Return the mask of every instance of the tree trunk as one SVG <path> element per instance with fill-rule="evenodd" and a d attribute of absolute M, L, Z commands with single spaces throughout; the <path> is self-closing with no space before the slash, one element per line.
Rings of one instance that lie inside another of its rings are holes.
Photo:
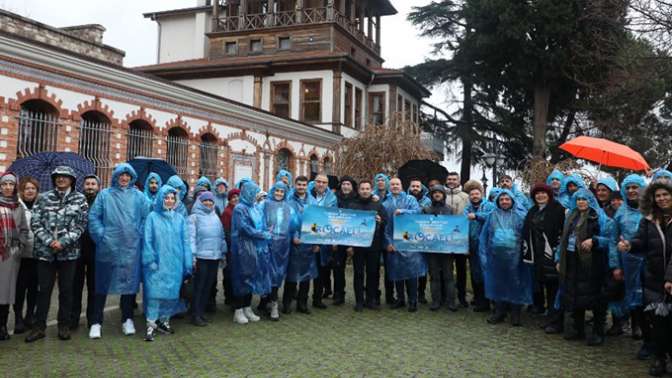
<path fill-rule="evenodd" d="M 534 109 L 533 152 L 533 159 L 544 159 L 546 151 L 546 139 L 545 141 L 548 117 L 551 89 L 549 85 L 538 85 L 534 91 Z"/>
<path fill-rule="evenodd" d="M 472 139 L 473 119 L 472 83 L 470 78 L 464 75 L 461 79 L 463 87 L 463 102 L 462 119 L 463 123 L 460 127 L 462 128 L 462 141 L 461 164 L 461 168 L 460 175 L 462 184 L 463 184 L 470 179 L 470 173 L 472 162 L 472 147 L 473 143 Z"/>
<path fill-rule="evenodd" d="M 575 121 L 576 111 L 572 110 L 568 115 L 563 126 L 563 129 L 559 138 L 558 143 L 553 150 L 551 154 L 551 163 L 556 164 L 560 162 L 561 156 L 561 151 L 559 148 L 559 146 L 566 142 L 574 122 Z"/>

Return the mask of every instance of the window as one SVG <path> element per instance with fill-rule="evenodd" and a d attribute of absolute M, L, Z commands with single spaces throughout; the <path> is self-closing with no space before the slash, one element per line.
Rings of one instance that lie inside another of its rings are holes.
<path fill-rule="evenodd" d="M 385 104 L 384 106 L 385 92 L 378 92 L 376 93 L 369 93 L 369 118 L 371 123 L 375 125 L 382 125 L 385 120 Z"/>
<path fill-rule="evenodd" d="M 283 169 L 291 172 L 293 169 L 292 155 L 290 151 L 285 148 L 281 148 L 276 155 L 275 166 L 276 173 Z"/>
<path fill-rule="evenodd" d="M 199 147 L 200 153 L 200 175 L 208 177 L 213 183 L 217 176 L 218 151 L 217 137 L 210 133 L 206 133 L 201 138 L 201 143 Z"/>
<path fill-rule="evenodd" d="M 291 48 L 291 42 L 290 37 L 279 37 L 278 40 L 278 45 L 279 49 L 283 50 L 287 50 Z"/>
<path fill-rule="evenodd" d="M 409 100 L 406 100 L 404 103 L 404 116 L 405 120 L 410 122 L 411 120 L 411 104 Z"/>
<path fill-rule="evenodd" d="M 18 122 L 19 125 L 17 147 L 17 157 L 20 158 L 30 156 L 39 152 L 54 151 L 56 147 L 57 132 L 58 124 L 58 111 L 47 102 L 40 100 L 30 100 L 21 104 Z"/>
<path fill-rule="evenodd" d="M 321 80 L 301 80 L 301 105 L 300 120 L 306 122 L 317 123 L 321 122 Z"/>
<path fill-rule="evenodd" d="M 346 82 L 345 85 L 345 94 L 344 109 L 345 111 L 344 124 L 349 127 L 353 127 L 352 116 L 353 87 L 351 84 Z"/>
<path fill-rule="evenodd" d="M 271 112 L 281 117 L 290 118 L 291 100 L 291 82 L 288 81 L 284 82 L 271 82 Z"/>
<path fill-rule="evenodd" d="M 237 43 L 235 42 L 226 42 L 225 45 L 225 51 L 226 55 L 236 55 L 237 53 Z"/>
<path fill-rule="evenodd" d="M 262 41 L 259 39 L 252 39 L 250 43 L 250 51 L 253 52 L 257 53 L 258 52 L 262 52 L 263 47 L 262 46 Z"/>
<path fill-rule="evenodd" d="M 81 116 L 80 127 L 79 154 L 94 164 L 96 173 L 100 177 L 105 187 L 108 183 L 111 171 L 110 149 L 111 129 L 111 122 L 104 114 L 94 111 L 90 111 L 85 113 Z"/>
<path fill-rule="evenodd" d="M 129 125 L 127 137 L 127 160 L 133 159 L 139 156 L 152 157 L 152 147 L 153 137 L 152 128 L 150 124 L 143 120 L 134 120 Z"/>
<path fill-rule="evenodd" d="M 310 171 L 311 175 L 310 179 L 312 180 L 319 172 L 319 161 L 317 157 L 318 156 L 312 155 L 310 157 Z"/>
<path fill-rule="evenodd" d="M 354 121 L 355 129 L 361 129 L 362 104 L 362 96 L 363 94 L 361 89 L 357 88 L 355 88 L 355 119 Z"/>
<path fill-rule="evenodd" d="M 186 175 L 188 168 L 188 136 L 185 130 L 178 127 L 173 127 L 168 131 L 167 146 L 167 162 L 173 166 L 179 175 Z"/>
<path fill-rule="evenodd" d="M 403 99 L 402 95 L 399 94 L 397 97 L 397 107 L 396 111 L 400 114 L 404 113 L 403 112 Z"/>

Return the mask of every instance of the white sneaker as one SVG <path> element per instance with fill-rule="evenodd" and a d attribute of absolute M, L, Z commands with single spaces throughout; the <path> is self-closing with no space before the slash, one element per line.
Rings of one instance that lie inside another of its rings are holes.
<path fill-rule="evenodd" d="M 102 328 L 100 324 L 94 324 L 90 327 L 89 334 L 89 338 L 92 339 L 100 339 L 101 337 L 101 330 Z"/>
<path fill-rule="evenodd" d="M 136 334 L 136 330 L 134 326 L 133 320 L 129 319 L 127 319 L 122 325 L 122 330 L 123 334 L 127 336 Z"/>
<path fill-rule="evenodd" d="M 236 310 L 235 311 L 233 321 L 238 324 L 246 324 L 249 322 L 247 317 L 245 315 L 243 309 L 238 309 Z"/>
<path fill-rule="evenodd" d="M 275 321 L 279 320 L 279 313 L 278 302 L 276 301 L 272 301 L 271 304 L 270 316 L 271 320 Z"/>
<path fill-rule="evenodd" d="M 256 322 L 260 320 L 260 317 L 256 315 L 253 311 L 251 307 L 246 307 L 243 309 L 244 315 L 249 321 Z"/>

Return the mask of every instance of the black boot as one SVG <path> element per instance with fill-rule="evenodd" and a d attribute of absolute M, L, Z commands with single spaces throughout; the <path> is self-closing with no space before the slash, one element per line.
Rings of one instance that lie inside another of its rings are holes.
<path fill-rule="evenodd" d="M 20 315 L 15 313 L 15 319 L 14 334 L 16 335 L 25 333 L 26 329 L 25 323 Z"/>
<path fill-rule="evenodd" d="M 619 336 L 623 334 L 624 333 L 623 328 L 623 318 L 617 317 L 612 317 L 612 325 L 610 329 L 605 333 L 609 336 Z"/>
<path fill-rule="evenodd" d="M 572 318 L 573 322 L 572 327 L 567 327 L 565 330 L 564 339 L 570 341 L 585 340 L 585 319 L 582 315 L 572 314 Z"/>
<path fill-rule="evenodd" d="M 511 315 L 511 325 L 514 327 L 520 327 L 521 325 L 521 308 L 518 306 L 514 306 L 514 308 L 512 308 Z"/>
<path fill-rule="evenodd" d="M 290 295 L 285 294 L 283 297 L 282 303 L 283 305 L 281 310 L 283 314 L 290 314 L 292 311 L 291 307 L 292 301 L 292 296 Z"/>
<path fill-rule="evenodd" d="M 298 299 L 297 302 L 297 312 L 304 314 L 309 314 L 311 313 L 307 305 L 307 299 Z"/>
<path fill-rule="evenodd" d="M 11 339 L 7 329 L 7 328 L 5 325 L 0 325 L 0 341 L 3 341 Z"/>
<path fill-rule="evenodd" d="M 591 335 L 587 341 L 587 346 L 598 346 L 603 345 L 605 341 L 604 318 L 598 314 L 594 312 L 592 332 Z"/>
<path fill-rule="evenodd" d="M 654 358 L 650 366 L 649 373 L 649 375 L 657 377 L 663 376 L 665 374 L 666 370 L 666 361 L 665 356 L 661 357 L 657 356 L 659 357 Z"/>

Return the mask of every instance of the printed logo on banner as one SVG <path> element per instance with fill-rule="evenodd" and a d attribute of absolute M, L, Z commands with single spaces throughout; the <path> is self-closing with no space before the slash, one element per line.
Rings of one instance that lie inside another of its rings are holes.
<path fill-rule="evenodd" d="M 469 226 L 468 219 L 461 215 L 441 215 L 417 214 L 402 214 L 394 218 L 393 242 L 396 249 L 400 251 L 468 254 L 469 248 Z"/>
<path fill-rule="evenodd" d="M 372 211 L 364 211 L 315 206 L 310 205 L 305 207 L 302 219 L 301 234 L 301 238 L 302 242 L 307 244 L 330 245 L 335 245 L 359 247 L 367 247 L 371 246 L 376 226 L 375 217 L 376 213 Z"/>

